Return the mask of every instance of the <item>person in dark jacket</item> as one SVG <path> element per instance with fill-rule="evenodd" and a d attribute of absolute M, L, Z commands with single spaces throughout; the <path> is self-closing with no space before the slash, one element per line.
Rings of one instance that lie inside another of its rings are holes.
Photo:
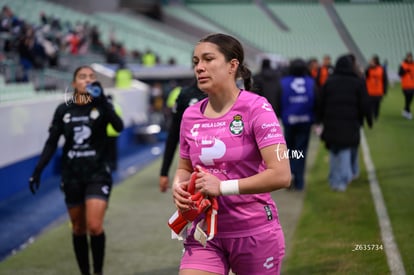
<path fill-rule="evenodd" d="M 289 157 L 292 176 L 291 190 L 303 190 L 305 186 L 305 181 L 304 177 L 305 173 L 306 157 L 311 132 L 311 128 L 315 120 L 315 110 L 317 101 L 316 84 L 312 76 L 309 75 L 307 65 L 305 61 L 301 59 L 293 59 L 290 63 L 289 74 L 281 78 L 281 91 L 280 109 L 284 130 L 285 137 L 289 151 Z"/>
<path fill-rule="evenodd" d="M 338 57 L 333 75 L 330 77 L 322 88 L 321 95 L 321 105 L 318 111 L 318 115 L 323 127 L 321 138 L 329 151 L 330 161 L 329 181 L 331 188 L 335 191 L 345 191 L 349 182 L 354 178 L 358 176 L 359 171 L 358 160 L 358 148 L 360 140 L 360 129 L 365 120 L 369 127 L 372 128 L 372 113 L 370 107 L 369 97 L 366 88 L 365 82 L 356 74 L 352 58 L 349 54 Z"/>
<path fill-rule="evenodd" d="M 272 68 L 270 59 L 266 58 L 262 60 L 261 71 L 253 77 L 254 92 L 266 98 L 272 106 L 273 110 L 277 113 L 278 117 L 280 115 L 278 111 L 279 109 L 279 103 L 278 101 L 280 97 L 280 72 L 277 70 Z"/>
<path fill-rule="evenodd" d="M 172 110 L 173 114 L 169 131 L 167 139 L 161 167 L 159 183 L 161 193 L 162 192 L 166 192 L 169 186 L 169 179 L 168 175 L 172 162 L 179 140 L 180 126 L 183 114 L 186 108 L 196 103 L 208 95 L 201 91 L 197 86 L 197 82 L 195 80 L 192 85 L 182 88 L 178 96 L 175 104 Z"/>

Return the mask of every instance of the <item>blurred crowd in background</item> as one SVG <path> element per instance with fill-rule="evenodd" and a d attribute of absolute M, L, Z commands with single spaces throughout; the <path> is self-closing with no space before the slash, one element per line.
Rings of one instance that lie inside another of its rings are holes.
<path fill-rule="evenodd" d="M 97 54 L 103 56 L 106 63 L 111 64 L 123 65 L 127 63 L 141 64 L 145 66 L 150 67 L 160 64 L 160 60 L 157 54 L 149 48 L 144 52 L 134 49 L 127 50 L 120 41 L 117 41 L 115 29 L 112 33 L 108 45 L 102 42 L 99 27 L 95 25 L 91 25 L 87 22 L 78 22 L 74 24 L 68 21 L 62 21 L 53 14 L 47 14 L 43 12 L 39 15 L 39 20 L 38 24 L 31 24 L 27 22 L 6 5 L 2 7 L 0 18 L 0 41 L 3 41 L 2 50 L 0 53 L 0 62 L 11 56 L 12 57 L 17 56 L 24 73 L 20 76 L 17 76 L 16 82 L 21 82 L 28 81 L 28 71 L 32 69 L 53 68 L 57 68 L 61 66 L 60 61 L 60 57 L 63 53 L 75 56 L 91 53 Z M 176 64 L 173 57 L 166 63 L 172 65 Z"/>

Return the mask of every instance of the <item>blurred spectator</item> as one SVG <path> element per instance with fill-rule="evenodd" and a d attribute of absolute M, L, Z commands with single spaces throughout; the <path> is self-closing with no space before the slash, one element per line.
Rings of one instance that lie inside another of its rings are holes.
<path fill-rule="evenodd" d="M 125 62 L 120 52 L 119 53 L 119 48 L 117 44 L 114 42 L 112 42 L 109 46 L 109 47 L 106 53 L 106 62 L 110 64 L 115 64 L 119 65 L 120 64 L 124 64 Z"/>
<path fill-rule="evenodd" d="M 316 78 L 316 82 L 319 87 L 322 87 L 325 83 L 329 76 L 330 75 L 333 73 L 334 69 L 331 63 L 331 58 L 329 55 L 325 55 L 323 58 L 322 65 L 319 69 Z"/>
<path fill-rule="evenodd" d="M 45 13 L 43 12 L 41 12 L 40 15 L 40 21 L 42 25 L 47 25 L 48 23 L 48 19 Z"/>
<path fill-rule="evenodd" d="M 280 88 L 280 73 L 275 69 L 271 68 L 271 60 L 265 57 L 262 61 L 261 68 L 260 72 L 253 77 L 253 90 L 260 95 L 265 97 L 269 102 L 272 106 L 273 109 L 277 114 L 279 109 Z"/>
<path fill-rule="evenodd" d="M 163 128 L 165 129 L 164 105 L 163 88 L 161 82 L 156 82 L 151 86 L 150 103 L 151 108 L 150 115 L 150 123 L 159 125 Z"/>
<path fill-rule="evenodd" d="M 305 186 L 305 178 L 304 180 L 307 153 L 312 124 L 314 124 L 316 103 L 316 85 L 314 79 L 308 73 L 307 63 L 301 59 L 295 59 L 291 61 L 289 72 L 287 76 L 282 77 L 281 82 L 282 91 L 280 109 L 286 143 L 288 147 L 291 171 L 292 173 L 292 182 L 290 188 L 292 190 L 303 190 Z"/>
<path fill-rule="evenodd" d="M 34 43 L 34 39 L 35 38 L 27 36 L 23 36 L 19 42 L 18 49 L 20 64 L 22 66 L 23 74 L 21 81 L 26 82 L 30 81 L 29 80 L 29 71 L 33 68 L 35 61 L 34 55 L 32 51 L 32 50 Z"/>
<path fill-rule="evenodd" d="M 4 5 L 1 12 L 0 17 L 0 32 L 2 33 L 6 33 L 6 34 L 5 38 L 9 33 L 9 37 L 7 37 L 4 41 L 3 50 L 7 53 L 12 51 L 13 49 L 13 37 L 19 35 L 24 25 L 24 22 L 20 20 L 17 16 L 15 16 L 11 9 L 6 5 Z"/>
<path fill-rule="evenodd" d="M 81 39 L 77 32 L 75 30 L 71 30 L 65 39 L 66 41 L 66 45 L 68 46 L 69 50 L 69 52 L 73 55 L 77 55 L 79 52 L 81 41 Z"/>
<path fill-rule="evenodd" d="M 399 70 L 399 75 L 401 79 L 401 84 L 405 100 L 405 103 L 404 108 L 402 112 L 403 117 L 407 119 L 412 119 L 412 114 L 410 110 L 410 109 L 414 94 L 414 69 L 413 56 L 411 52 L 410 52 L 406 54 L 406 57 L 400 65 Z"/>
<path fill-rule="evenodd" d="M 169 58 L 168 63 L 168 65 L 172 65 L 170 66 L 176 65 L 176 61 L 174 57 L 170 57 L 172 58 Z"/>
<path fill-rule="evenodd" d="M 351 54 L 348 55 L 351 59 L 353 63 L 354 69 L 355 74 L 359 77 L 363 79 L 365 78 L 363 68 L 361 68 L 361 67 L 357 61 L 355 55 L 351 53 Z"/>
<path fill-rule="evenodd" d="M 105 52 L 105 47 L 102 41 L 101 40 L 100 33 L 97 26 L 95 25 L 91 27 L 90 34 L 90 46 L 92 51 L 98 53 L 104 54 Z"/>
<path fill-rule="evenodd" d="M 167 97 L 166 103 L 166 107 L 169 109 L 171 109 L 173 108 L 180 93 L 182 89 L 183 88 L 179 85 L 176 85 L 169 93 Z"/>
<path fill-rule="evenodd" d="M 42 46 L 44 50 L 44 54 L 45 58 L 44 65 L 48 65 L 50 67 L 57 67 L 59 64 L 59 53 L 60 47 L 59 49 L 60 44 L 59 39 L 51 28 L 51 25 L 47 24 L 40 28 L 39 27 L 35 33 L 36 39 L 41 46 Z"/>
<path fill-rule="evenodd" d="M 119 54 L 122 58 L 124 61 L 127 55 L 127 52 L 124 46 L 121 42 L 117 42 L 119 43 L 116 43 L 117 50 Z"/>
<path fill-rule="evenodd" d="M 308 69 L 310 76 L 316 79 L 318 74 L 319 68 L 319 64 L 317 59 L 315 58 L 310 58 L 308 62 Z"/>
<path fill-rule="evenodd" d="M 42 46 L 44 50 L 47 61 L 49 67 L 57 67 L 59 63 L 59 50 L 57 46 L 49 40 L 47 39 L 41 39 L 39 42 Z"/>
<path fill-rule="evenodd" d="M 1 12 L 0 17 L 0 32 L 3 32 L 16 33 L 20 30 L 17 29 L 22 26 L 22 22 L 18 17 L 14 15 L 13 11 L 6 5 L 4 5 Z"/>
<path fill-rule="evenodd" d="M 126 88 L 130 88 L 132 83 L 133 77 L 133 75 L 130 69 L 123 63 L 122 62 L 119 66 L 119 67 L 115 74 L 115 87 L 118 88 L 124 89 Z"/>
<path fill-rule="evenodd" d="M 379 116 L 380 109 L 380 105 L 383 97 L 387 92 L 388 84 L 388 78 L 385 69 L 381 66 L 379 56 L 375 54 L 371 59 L 368 67 L 365 71 L 365 78 L 368 95 L 369 95 L 374 119 L 377 120 Z"/>
<path fill-rule="evenodd" d="M 28 27 L 25 33 L 21 38 L 18 45 L 18 51 L 19 55 L 20 63 L 23 69 L 23 75 L 21 81 L 25 82 L 29 81 L 29 71 L 33 68 L 40 69 L 38 68 L 43 68 L 45 58 L 46 58 L 43 46 L 37 40 L 34 34 L 34 28 Z"/>
<path fill-rule="evenodd" d="M 149 49 L 148 48 L 144 54 L 143 53 L 142 60 L 142 64 L 147 67 L 152 67 L 156 65 L 157 63 L 157 56 Z"/>
<path fill-rule="evenodd" d="M 138 63 L 141 64 L 142 62 L 142 54 L 139 50 L 135 49 L 131 51 L 131 56 L 133 61 Z"/>
<path fill-rule="evenodd" d="M 50 22 L 51 30 L 56 31 L 61 31 L 62 29 L 61 23 L 59 18 L 57 18 L 52 15 L 50 18 Z"/>
<path fill-rule="evenodd" d="M 330 164 L 329 177 L 329 183 L 333 191 L 345 191 L 349 183 L 359 175 L 358 152 L 358 147 L 360 140 L 360 129 L 365 119 L 371 129 L 372 125 L 372 114 L 369 102 L 369 98 L 364 81 L 355 73 L 355 64 L 350 54 L 339 57 L 336 63 L 334 72 L 322 88 L 321 95 L 321 105 L 318 109 L 318 119 L 323 124 L 323 128 L 321 138 L 329 151 Z"/>

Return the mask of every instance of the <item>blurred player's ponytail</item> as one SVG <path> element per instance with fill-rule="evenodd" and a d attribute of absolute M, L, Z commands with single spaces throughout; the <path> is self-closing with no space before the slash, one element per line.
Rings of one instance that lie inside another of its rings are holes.
<path fill-rule="evenodd" d="M 239 66 L 239 73 L 241 78 L 243 79 L 244 83 L 244 89 L 250 91 L 251 91 L 252 87 L 252 74 L 250 70 L 250 69 L 247 68 L 246 65 L 243 64 Z"/>

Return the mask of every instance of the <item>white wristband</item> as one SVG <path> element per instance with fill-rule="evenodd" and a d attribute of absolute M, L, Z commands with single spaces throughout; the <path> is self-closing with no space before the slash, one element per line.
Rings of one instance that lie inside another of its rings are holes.
<path fill-rule="evenodd" d="M 237 180 L 228 180 L 224 181 L 221 181 L 220 184 L 220 191 L 222 195 L 233 195 L 240 194 L 239 189 L 239 181 Z"/>

